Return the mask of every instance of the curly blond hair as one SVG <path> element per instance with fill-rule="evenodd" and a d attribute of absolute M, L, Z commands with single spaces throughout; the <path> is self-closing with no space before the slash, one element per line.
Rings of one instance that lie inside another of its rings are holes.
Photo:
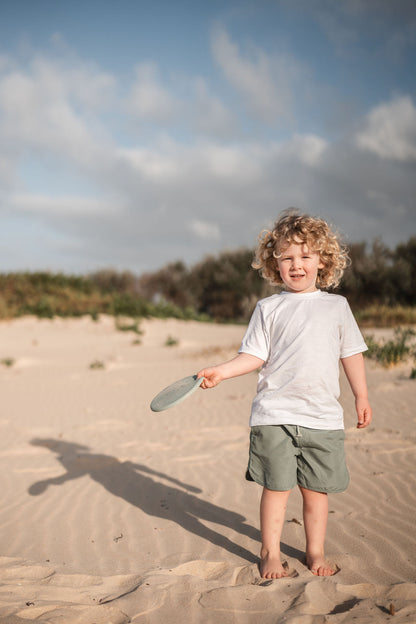
<path fill-rule="evenodd" d="M 345 269 L 349 265 L 348 249 L 341 243 L 338 236 L 323 219 L 300 214 L 296 209 L 292 208 L 281 213 L 272 230 L 264 230 L 260 233 L 259 240 L 252 267 L 259 270 L 260 274 L 271 283 L 275 285 L 283 284 L 277 264 L 277 260 L 288 246 L 292 244 L 307 244 L 312 251 L 319 253 L 323 268 L 318 270 L 317 285 L 323 288 L 336 287 L 339 283 Z"/>

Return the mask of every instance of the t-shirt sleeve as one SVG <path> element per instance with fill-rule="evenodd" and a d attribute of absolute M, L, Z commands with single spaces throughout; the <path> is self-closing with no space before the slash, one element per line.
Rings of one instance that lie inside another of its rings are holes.
<path fill-rule="evenodd" d="M 252 315 L 246 332 L 243 338 L 239 353 L 246 353 L 255 356 L 265 361 L 269 358 L 270 339 L 261 307 L 258 302 Z"/>
<path fill-rule="evenodd" d="M 366 351 L 368 347 L 367 346 L 352 312 L 347 300 L 345 300 L 344 320 L 341 329 L 341 334 L 340 357 L 345 358 Z"/>

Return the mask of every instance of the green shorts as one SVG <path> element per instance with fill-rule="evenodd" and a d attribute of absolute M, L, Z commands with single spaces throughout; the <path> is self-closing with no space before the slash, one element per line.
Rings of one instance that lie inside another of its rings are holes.
<path fill-rule="evenodd" d="M 246 476 L 247 480 L 254 481 L 270 490 L 285 491 L 293 489 L 297 485 L 318 492 L 329 493 L 342 492 L 347 488 L 349 481 L 349 476 L 345 461 L 344 444 L 345 434 L 343 430 L 317 430 L 294 425 L 263 425 L 251 427 L 249 461 Z"/>

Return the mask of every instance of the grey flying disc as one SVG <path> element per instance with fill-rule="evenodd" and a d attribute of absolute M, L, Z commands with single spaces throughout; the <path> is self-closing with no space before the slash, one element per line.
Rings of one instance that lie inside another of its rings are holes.
<path fill-rule="evenodd" d="M 197 379 L 196 374 L 192 376 L 189 376 L 175 382 L 168 386 L 155 396 L 150 405 L 151 411 L 159 412 L 174 406 L 192 394 L 201 384 L 204 378 L 202 377 Z"/>

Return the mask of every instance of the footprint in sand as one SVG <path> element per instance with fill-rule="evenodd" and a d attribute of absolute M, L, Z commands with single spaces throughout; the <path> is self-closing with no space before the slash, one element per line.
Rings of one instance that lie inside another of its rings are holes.
<path fill-rule="evenodd" d="M 93 576 L 76 574 L 66 575 L 56 573 L 52 567 L 31 564 L 22 560 L 0 557 L 0 623 L 9 624 L 24 622 L 48 623 L 61 621 L 67 624 L 126 624 L 131 620 L 123 611 L 113 605 L 108 604 L 134 591 L 140 585 L 141 577 L 134 575 L 123 575 L 108 577 Z"/>

